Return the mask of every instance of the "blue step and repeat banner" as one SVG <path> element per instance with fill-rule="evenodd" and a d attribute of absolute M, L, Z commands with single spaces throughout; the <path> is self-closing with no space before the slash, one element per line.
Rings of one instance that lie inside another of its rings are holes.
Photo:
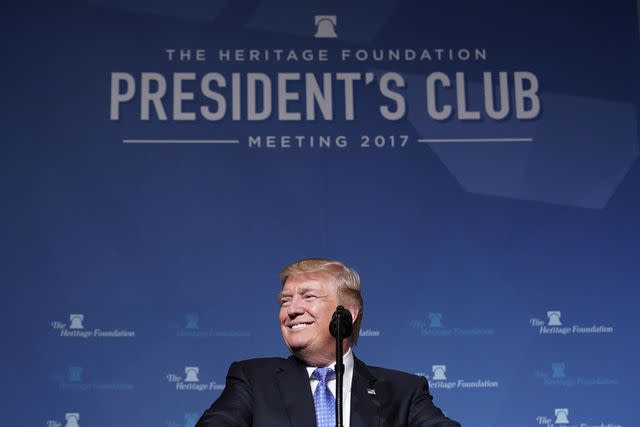
<path fill-rule="evenodd" d="M 640 187 L 638 156 L 638 7 L 635 1 L 389 1 L 197 0 L 182 2 L 139 0 L 64 1 L 7 6 L 3 12 L 2 121 L 2 316 L 5 329 L 2 356 L 2 426 L 91 427 L 190 427 L 224 388 L 227 368 L 233 360 L 286 354 L 277 320 L 280 267 L 298 258 L 316 256 L 338 258 L 361 272 L 366 310 L 356 354 L 365 362 L 427 376 L 437 405 L 467 427 L 542 426 L 599 427 L 640 426 L 637 410 Z"/>

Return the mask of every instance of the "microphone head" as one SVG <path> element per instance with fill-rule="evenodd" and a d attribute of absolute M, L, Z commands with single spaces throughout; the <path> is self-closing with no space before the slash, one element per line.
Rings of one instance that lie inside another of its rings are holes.
<path fill-rule="evenodd" d="M 344 338 L 348 337 L 352 334 L 353 328 L 353 322 L 352 317 L 350 312 L 342 306 L 338 306 L 332 317 L 329 328 L 330 332 L 333 337 L 336 337 L 338 333 L 338 327 L 340 327 L 341 336 Z"/>

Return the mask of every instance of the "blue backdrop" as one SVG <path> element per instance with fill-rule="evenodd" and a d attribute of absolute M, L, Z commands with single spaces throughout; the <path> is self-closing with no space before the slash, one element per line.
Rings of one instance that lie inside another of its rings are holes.
<path fill-rule="evenodd" d="M 635 406 L 638 371 L 638 263 L 640 170 L 638 164 L 638 10 L 633 1 L 494 2 L 356 1 L 119 1 L 93 0 L 6 6 L 3 14 L 2 119 L 2 316 L 6 338 L 1 355 L 3 426 L 193 426 L 198 416 L 222 391 L 229 362 L 252 357 L 286 355 L 277 322 L 278 271 L 284 265 L 303 256 L 337 257 L 361 273 L 366 312 L 356 354 L 366 362 L 428 376 L 436 404 L 465 426 L 639 426 Z"/>

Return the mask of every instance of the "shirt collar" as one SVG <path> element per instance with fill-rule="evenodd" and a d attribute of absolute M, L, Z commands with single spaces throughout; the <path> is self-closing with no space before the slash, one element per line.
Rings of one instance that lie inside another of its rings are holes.
<path fill-rule="evenodd" d="M 352 351 L 350 347 L 347 352 L 343 356 L 343 361 L 345 368 L 345 373 L 353 371 L 354 361 L 354 357 Z M 306 368 L 310 378 L 317 367 L 307 366 Z M 335 368 L 336 362 L 334 362 L 327 366 L 335 372 Z"/>

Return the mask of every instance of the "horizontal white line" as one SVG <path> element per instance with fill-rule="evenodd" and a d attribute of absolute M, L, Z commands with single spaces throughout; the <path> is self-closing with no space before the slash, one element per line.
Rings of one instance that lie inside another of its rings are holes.
<path fill-rule="evenodd" d="M 448 138 L 446 139 L 418 139 L 418 143 L 451 143 L 474 142 L 533 142 L 533 138 Z"/>
<path fill-rule="evenodd" d="M 226 140 L 204 139 L 137 139 L 123 139 L 123 143 L 128 144 L 238 144 L 240 140 Z"/>

